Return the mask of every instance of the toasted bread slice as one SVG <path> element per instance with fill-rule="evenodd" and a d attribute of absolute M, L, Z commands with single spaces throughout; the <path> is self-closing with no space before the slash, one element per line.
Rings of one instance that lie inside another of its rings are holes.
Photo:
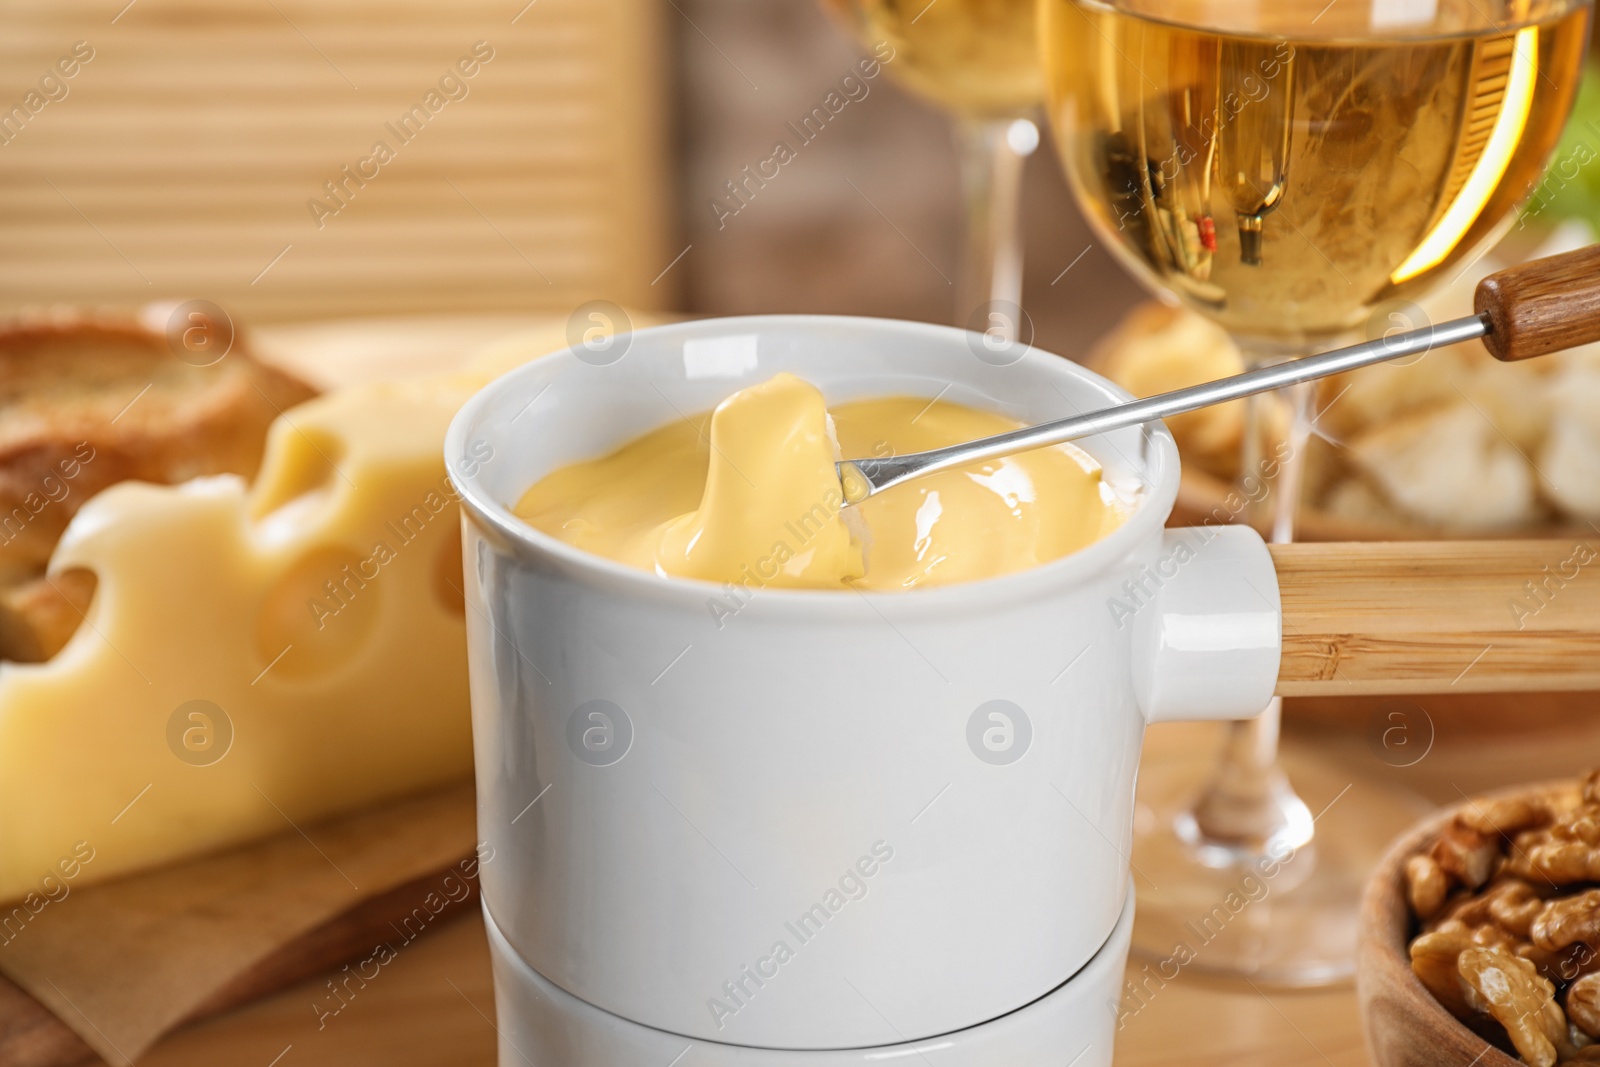
<path fill-rule="evenodd" d="M 200 476 L 227 472 L 253 477 L 261 461 L 268 426 L 282 411 L 316 395 L 310 385 L 252 358 L 239 339 L 222 360 L 200 367 L 177 357 L 163 336 L 132 321 L 84 320 L 0 326 L 0 590 L 5 590 L 0 641 L 0 659 L 35 659 L 56 640 L 34 640 L 43 634 L 61 635 L 62 624 L 78 618 L 70 603 L 49 603 L 59 596 L 48 583 L 21 588 L 41 575 L 63 530 L 84 501 L 110 485 L 131 479 L 169 485 Z"/>
<path fill-rule="evenodd" d="M 40 576 L 0 589 L 0 658 L 23 662 L 45 662 L 61 649 L 83 621 L 97 584 L 96 576 L 87 570 L 74 569 L 52 576 Z"/>

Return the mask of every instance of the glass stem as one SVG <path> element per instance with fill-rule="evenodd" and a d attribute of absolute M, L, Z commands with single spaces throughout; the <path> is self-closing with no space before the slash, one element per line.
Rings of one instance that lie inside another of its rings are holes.
<path fill-rule="evenodd" d="M 1005 342 L 1016 340 L 1022 289 L 1023 252 L 1019 224 L 1024 163 L 1038 146 L 1039 128 L 1028 118 L 956 118 L 955 135 L 965 211 L 965 232 L 960 274 L 956 289 L 956 325 L 982 332 L 1003 333 Z"/>
<path fill-rule="evenodd" d="M 1193 809 L 1191 831 L 1203 859 L 1209 853 L 1226 862 L 1306 847 L 1313 838 L 1312 816 L 1276 764 L 1281 724 L 1281 700 L 1275 698 L 1259 718 L 1229 723 L 1220 764 Z M 1242 475 L 1244 489 L 1252 500 L 1263 486 L 1269 486 L 1271 541 L 1284 544 L 1293 540 L 1297 508 L 1304 480 L 1306 451 L 1310 435 L 1309 402 L 1313 388 L 1308 384 L 1285 391 L 1291 416 L 1286 451 L 1270 440 L 1263 397 L 1252 398 L 1246 427 Z"/>

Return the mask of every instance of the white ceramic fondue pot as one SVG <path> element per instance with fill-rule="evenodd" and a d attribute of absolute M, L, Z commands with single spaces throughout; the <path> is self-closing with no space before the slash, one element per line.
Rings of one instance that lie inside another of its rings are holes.
<path fill-rule="evenodd" d="M 1102 950 L 1126 908 L 1134 782 L 1143 731 L 1150 721 L 1255 715 L 1272 696 L 1281 657 L 1278 588 L 1267 547 L 1246 527 L 1164 530 L 1180 479 L 1175 445 L 1164 427 L 1135 428 L 1082 442 L 1114 485 L 1141 498 L 1126 524 L 1099 543 L 1045 566 L 982 582 L 897 594 L 730 588 L 692 580 L 671 581 L 575 550 L 519 522 L 509 509 L 531 484 L 557 467 L 594 456 L 785 370 L 817 384 L 831 403 L 887 395 L 937 396 L 1039 423 L 1130 399 L 1120 388 L 1066 360 L 1036 349 L 1003 366 L 975 335 L 949 328 L 863 318 L 764 317 L 687 323 L 641 331 L 603 355 L 556 353 L 512 371 L 467 403 L 450 428 L 445 456 L 466 511 L 464 551 L 481 837 L 494 851 L 482 868 L 484 905 L 509 950 L 552 986 L 608 1015 L 686 1038 L 761 1049 L 838 1050 L 913 1042 L 994 1021 L 1062 986 Z"/>
<path fill-rule="evenodd" d="M 1068 981 L 1023 1008 L 974 1027 L 926 1039 L 850 1049 L 799 1051 L 732 1045 L 685 1038 L 613 1015 L 570 995 L 526 965 L 498 932 L 491 917 L 486 922 L 495 981 L 500 1062 L 505 1067 L 552 1064 L 562 1067 L 882 1067 L 900 1063 L 947 1067 L 1109 1067 L 1120 1019 L 1117 1014 L 1133 923 L 1133 894 L 1105 946 Z"/>

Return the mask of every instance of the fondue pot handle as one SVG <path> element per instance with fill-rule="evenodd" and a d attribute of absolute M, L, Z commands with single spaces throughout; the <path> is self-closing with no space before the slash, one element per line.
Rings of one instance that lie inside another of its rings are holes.
<path fill-rule="evenodd" d="M 1166 529 L 1156 553 L 1130 573 L 1115 576 L 1113 594 L 1106 604 L 1112 624 L 1119 631 L 1131 626 L 1133 694 L 1148 723 L 1245 718 L 1261 714 L 1271 700 L 1280 669 L 1283 625 L 1274 560 L 1259 533 L 1245 524 Z"/>
<path fill-rule="evenodd" d="M 1490 324 L 1490 332 L 1482 339 L 1486 348 L 1501 361 L 1518 361 L 1600 341 L 1600 244 L 1561 255 L 1533 261 L 1485 277 L 1477 288 L 1474 310 Z"/>
<path fill-rule="evenodd" d="M 1278 577 L 1282 615 L 1282 653 L 1276 693 L 1285 696 L 1600 690 L 1600 540 L 1407 543 L 1295 544 L 1269 546 Z"/>

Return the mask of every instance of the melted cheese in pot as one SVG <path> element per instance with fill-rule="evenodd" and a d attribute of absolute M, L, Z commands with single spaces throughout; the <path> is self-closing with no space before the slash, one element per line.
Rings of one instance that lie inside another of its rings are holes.
<path fill-rule="evenodd" d="M 1033 567 L 1086 547 L 1120 525 L 1127 510 L 1104 485 L 1098 464 L 1080 449 L 1065 444 L 925 476 L 846 508 L 834 464 L 840 458 L 884 457 L 941 447 L 1018 428 L 1019 423 L 999 415 L 939 400 L 905 397 L 849 402 L 829 411 L 819 390 L 790 374 L 736 392 L 709 414 L 673 422 L 601 458 L 558 469 L 528 489 L 515 512 L 535 527 L 578 548 L 668 577 L 689 577 L 753 587 L 903 589 L 977 580 Z"/>

